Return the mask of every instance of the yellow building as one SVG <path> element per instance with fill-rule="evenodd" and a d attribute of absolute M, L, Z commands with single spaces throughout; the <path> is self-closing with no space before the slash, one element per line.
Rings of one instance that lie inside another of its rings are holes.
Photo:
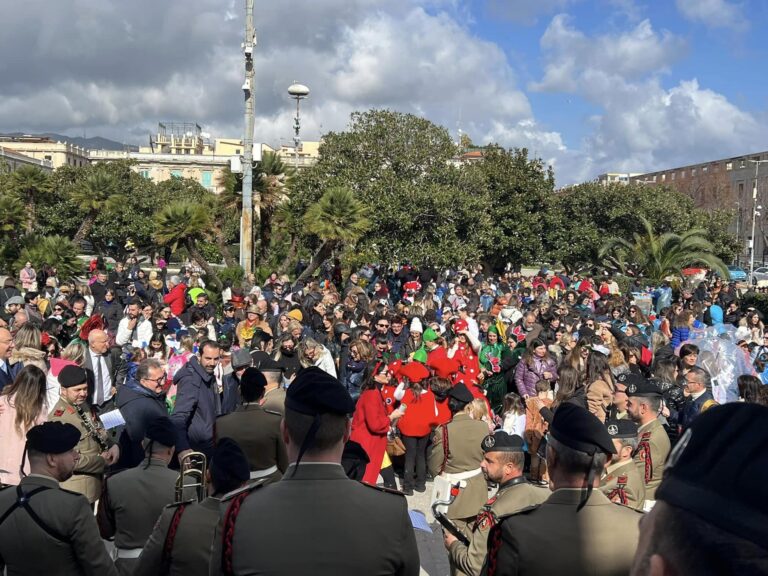
<path fill-rule="evenodd" d="M 13 172 L 23 166 L 33 166 L 38 168 L 44 172 L 48 173 L 52 172 L 52 162 L 45 160 L 40 160 L 21 154 L 10 149 L 7 149 L 0 145 L 0 171 L 6 169 Z"/>
<path fill-rule="evenodd" d="M 46 137 L 23 135 L 25 136 L 6 136 L 0 137 L 0 145 L 5 149 L 42 161 L 50 162 L 51 166 L 56 169 L 62 166 L 86 166 L 89 162 L 89 155 L 87 149 L 65 142 L 56 142 Z"/>

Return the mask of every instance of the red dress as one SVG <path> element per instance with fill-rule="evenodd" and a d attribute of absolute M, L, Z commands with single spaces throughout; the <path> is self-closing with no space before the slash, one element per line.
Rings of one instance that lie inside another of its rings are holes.
<path fill-rule="evenodd" d="M 468 386 L 477 384 L 480 371 L 479 359 L 472 347 L 465 343 L 459 343 L 458 349 L 454 355 L 454 359 L 458 361 L 462 367 L 463 379 L 464 383 Z M 455 381 L 461 381 L 461 378 Z"/>
<path fill-rule="evenodd" d="M 390 423 L 382 395 L 379 390 L 374 388 L 363 391 L 358 399 L 352 421 L 350 439 L 360 444 L 366 452 L 370 460 L 367 467 L 362 481 L 375 485 L 379 474 L 387 442 L 387 433 L 390 427 Z"/>

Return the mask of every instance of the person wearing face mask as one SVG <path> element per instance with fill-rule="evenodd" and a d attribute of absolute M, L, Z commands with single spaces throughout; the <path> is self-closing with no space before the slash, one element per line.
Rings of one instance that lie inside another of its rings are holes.
<path fill-rule="evenodd" d="M 82 458 L 77 448 L 81 438 L 80 431 L 73 425 L 56 421 L 36 425 L 27 432 L 26 455 L 30 464 L 30 474 L 24 477 L 17 488 L 0 491 L 0 572 L 7 570 L 7 574 L 55 574 L 63 576 L 78 576 L 82 574 L 100 574 L 106 576 L 118 576 L 117 571 L 100 538 L 96 523 L 87 499 L 81 495 L 61 488 L 60 484 L 70 479 Z"/>

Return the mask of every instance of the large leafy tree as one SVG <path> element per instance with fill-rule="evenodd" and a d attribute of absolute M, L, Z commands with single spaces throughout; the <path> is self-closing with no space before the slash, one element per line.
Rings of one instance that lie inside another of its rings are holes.
<path fill-rule="evenodd" d="M 215 271 L 198 249 L 197 238 L 210 238 L 211 230 L 211 217 L 208 207 L 201 203 L 195 203 L 187 201 L 176 201 L 161 208 L 154 217 L 155 227 L 154 237 L 156 242 L 161 245 L 168 245 L 174 251 L 181 245 L 185 247 L 192 258 L 204 269 L 210 282 L 220 290 L 222 285 Z"/>
<path fill-rule="evenodd" d="M 632 242 L 620 237 L 607 238 L 597 255 L 603 259 L 607 268 L 626 274 L 645 277 L 657 283 L 669 276 L 679 276 L 684 268 L 698 264 L 704 265 L 716 271 L 723 277 L 728 277 L 727 267 L 722 260 L 715 255 L 712 243 L 708 240 L 704 229 L 691 229 L 679 235 L 671 232 L 659 234 L 655 231 L 652 224 L 644 217 L 639 218 L 644 229 L 643 233 L 634 233 Z"/>
<path fill-rule="evenodd" d="M 51 189 L 48 175 L 39 168 L 34 166 L 23 166 L 11 173 L 9 181 L 10 190 L 21 198 L 26 206 L 27 213 L 25 221 L 25 229 L 28 234 L 34 230 L 36 222 L 36 207 L 39 202 Z"/>
<path fill-rule="evenodd" d="M 82 222 L 74 237 L 74 242 L 79 243 L 87 238 L 100 211 L 107 209 L 119 203 L 121 199 L 116 192 L 117 187 L 114 176 L 104 170 L 97 170 L 88 175 L 83 182 L 72 191 L 71 199 L 84 214 Z"/>
<path fill-rule="evenodd" d="M 295 173 L 294 168 L 284 163 L 278 154 L 266 150 L 262 155 L 261 161 L 254 163 L 253 178 L 254 203 L 255 209 L 258 213 L 259 248 L 259 261 L 264 262 L 268 259 L 273 234 L 272 225 L 276 210 L 288 197 L 290 179 Z"/>
<path fill-rule="evenodd" d="M 15 263 L 15 270 L 20 270 L 28 260 L 39 265 L 44 263 L 56 268 L 59 277 L 67 279 L 80 274 L 84 268 L 84 262 L 78 258 L 78 249 L 74 242 L 67 238 L 59 236 L 42 236 L 30 235 L 25 238 L 19 255 Z"/>
<path fill-rule="evenodd" d="M 299 280 L 303 280 L 311 275 L 332 255 L 334 251 L 357 241 L 370 226 L 364 205 L 355 198 L 351 190 L 341 187 L 334 187 L 326 191 L 318 202 L 311 207 L 304 217 L 304 223 L 309 233 L 317 236 L 321 243 L 312 257 L 308 266 L 300 275 Z"/>

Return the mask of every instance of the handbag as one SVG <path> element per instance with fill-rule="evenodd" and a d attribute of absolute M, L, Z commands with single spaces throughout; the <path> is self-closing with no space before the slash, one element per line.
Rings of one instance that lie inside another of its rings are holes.
<path fill-rule="evenodd" d="M 386 453 L 391 457 L 396 457 L 404 455 L 406 452 L 406 448 L 397 430 L 393 428 L 388 434 L 387 437 Z"/>

